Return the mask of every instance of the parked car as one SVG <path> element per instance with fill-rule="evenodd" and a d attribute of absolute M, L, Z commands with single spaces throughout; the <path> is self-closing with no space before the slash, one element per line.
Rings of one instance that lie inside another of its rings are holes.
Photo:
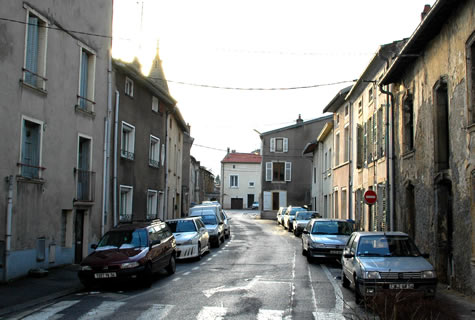
<path fill-rule="evenodd" d="M 321 217 L 318 212 L 314 211 L 300 211 L 296 212 L 295 218 L 292 223 L 293 223 L 293 227 L 292 228 L 295 236 L 300 236 L 303 230 L 310 220 L 314 218 L 319 218 Z"/>
<path fill-rule="evenodd" d="M 283 219 L 285 212 L 287 208 L 288 207 L 280 207 L 276 215 L 277 221 L 277 222 L 279 225 L 283 225 Z"/>
<path fill-rule="evenodd" d="M 316 259 L 336 259 L 340 261 L 343 250 L 353 230 L 353 224 L 345 220 L 335 219 L 311 219 L 302 232 L 302 254 L 307 256 L 308 261 L 311 262 Z"/>
<path fill-rule="evenodd" d="M 221 214 L 220 206 L 216 205 L 198 205 L 190 209 L 190 216 L 200 216 L 209 234 L 209 240 L 212 246 L 217 247 L 224 241 L 225 237 L 225 228 L 224 221 Z"/>
<path fill-rule="evenodd" d="M 176 240 L 177 249 L 176 258 L 179 259 L 195 258 L 200 259 L 203 254 L 209 251 L 209 235 L 206 227 L 200 217 L 190 217 L 188 218 L 168 220 L 167 223 L 171 230 Z"/>
<path fill-rule="evenodd" d="M 221 210 L 223 222 L 224 222 L 225 234 L 225 239 L 229 239 L 230 238 L 231 230 L 230 225 L 230 221 L 232 218 L 223 210 Z"/>
<path fill-rule="evenodd" d="M 258 201 L 254 201 L 251 206 L 251 209 L 254 209 L 252 210 L 257 209 L 255 210 L 259 209 L 259 203 Z"/>
<path fill-rule="evenodd" d="M 173 235 L 167 224 L 159 220 L 148 222 L 137 222 L 120 224 L 105 234 L 98 243 L 90 246 L 95 250 L 81 262 L 78 274 L 81 283 L 88 288 L 95 284 L 115 282 L 125 280 L 140 281 L 146 286 L 150 286 L 152 282 L 152 274 L 164 268 L 171 276 L 175 271 L 176 243 Z"/>
<path fill-rule="evenodd" d="M 293 219 L 294 221 L 296 212 L 301 211 L 307 211 L 307 209 L 303 207 L 291 206 L 290 206 L 286 209 L 283 220 L 283 224 L 284 228 L 288 230 L 289 232 L 292 231 L 293 223 Z"/>
<path fill-rule="evenodd" d="M 351 236 L 345 248 L 341 259 L 342 263 L 342 287 L 354 287 L 357 304 L 367 297 L 373 297 L 386 292 L 419 292 L 429 297 L 435 296 L 437 281 L 436 273 L 432 265 L 426 260 L 428 256 L 421 253 L 408 235 L 401 232 L 355 232 Z"/>

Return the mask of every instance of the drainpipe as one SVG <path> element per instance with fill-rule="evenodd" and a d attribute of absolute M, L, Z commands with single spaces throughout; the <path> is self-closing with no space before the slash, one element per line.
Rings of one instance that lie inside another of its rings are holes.
<path fill-rule="evenodd" d="M 385 140 L 386 155 L 387 185 L 386 190 L 386 198 L 388 202 L 388 206 L 390 213 L 390 219 L 389 223 L 390 227 L 390 231 L 394 231 L 394 201 L 395 197 L 394 178 L 394 145 L 393 141 L 394 133 L 394 126 L 389 124 L 391 124 L 394 116 L 394 96 L 391 92 L 384 89 L 382 83 L 379 86 L 382 93 L 387 95 L 386 104 L 386 142 Z M 387 59 L 388 66 L 389 68 L 389 62 Z"/>
<path fill-rule="evenodd" d="M 349 101 L 348 100 L 349 108 L 349 132 L 348 151 L 347 149 L 348 155 L 349 165 L 348 186 L 348 193 L 347 191 L 348 203 L 347 207 L 348 213 L 348 219 L 350 219 L 354 220 L 352 207 L 353 203 L 353 191 L 352 187 L 353 177 L 353 172 L 352 149 L 352 143 L 353 129 L 352 127 L 353 123 L 352 114 L 353 102 Z"/>
<path fill-rule="evenodd" d="M 13 176 L 11 175 L 5 179 L 8 184 L 8 194 L 7 211 L 7 215 L 6 232 L 5 237 L 6 243 L 4 264 L 4 281 L 8 280 L 9 259 L 11 248 L 12 227 L 13 201 Z"/>
<path fill-rule="evenodd" d="M 169 190 L 168 185 L 169 173 L 168 175 L 169 162 L 168 155 L 169 147 L 168 138 L 169 134 L 168 130 L 169 126 L 169 117 L 171 113 L 170 111 L 166 111 L 165 136 L 165 157 L 164 155 L 165 163 L 165 176 L 164 197 L 164 205 L 163 203 L 164 209 L 163 216 L 164 220 L 167 220 L 168 216 L 168 196 Z"/>
<path fill-rule="evenodd" d="M 109 54 L 108 69 L 108 93 L 107 114 L 105 120 L 104 150 L 103 180 L 103 206 L 102 211 L 103 213 L 101 221 L 101 236 L 104 235 L 105 227 L 106 222 L 107 224 L 107 217 L 109 209 L 109 205 L 108 201 L 109 197 L 109 175 L 110 151 L 110 126 L 112 110 L 112 61 L 111 54 Z"/>
<path fill-rule="evenodd" d="M 119 104 L 119 92 L 117 89 L 115 93 L 116 99 L 115 110 L 114 133 L 114 157 L 113 180 L 113 208 L 114 222 L 114 226 L 116 226 L 118 222 L 117 215 L 117 173 L 118 152 L 117 148 L 118 142 L 118 126 Z"/>

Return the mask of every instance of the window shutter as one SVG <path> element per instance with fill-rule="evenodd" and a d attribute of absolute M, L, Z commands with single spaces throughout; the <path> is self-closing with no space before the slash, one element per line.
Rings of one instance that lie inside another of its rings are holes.
<path fill-rule="evenodd" d="M 275 152 L 275 138 L 271 138 L 270 141 L 270 152 Z"/>
<path fill-rule="evenodd" d="M 164 166 L 165 160 L 165 144 L 162 144 L 161 149 L 161 165 Z"/>
<path fill-rule="evenodd" d="M 288 138 L 283 138 L 283 152 L 288 152 Z"/>
<path fill-rule="evenodd" d="M 27 28 L 28 32 L 27 39 L 26 65 L 26 69 L 31 72 L 28 72 L 26 72 L 25 77 L 25 81 L 30 84 L 36 85 L 37 81 L 36 82 L 37 77 L 31 73 L 38 73 L 38 49 L 39 51 L 38 44 L 38 18 L 30 16 L 28 20 L 28 24 Z"/>
<path fill-rule="evenodd" d="M 363 155 L 364 151 L 363 146 L 363 129 L 361 125 L 357 125 L 357 167 L 358 169 L 362 168 L 363 164 Z"/>
<path fill-rule="evenodd" d="M 83 50 L 82 49 L 81 56 L 80 85 L 80 94 L 81 98 L 87 98 L 87 94 L 88 74 L 88 57 L 87 53 Z M 87 101 L 84 99 L 80 99 L 80 106 L 84 108 L 87 106 Z"/>
<path fill-rule="evenodd" d="M 266 181 L 272 181 L 272 162 L 266 162 Z"/>
<path fill-rule="evenodd" d="M 285 162 L 285 181 L 291 181 L 291 162 Z"/>

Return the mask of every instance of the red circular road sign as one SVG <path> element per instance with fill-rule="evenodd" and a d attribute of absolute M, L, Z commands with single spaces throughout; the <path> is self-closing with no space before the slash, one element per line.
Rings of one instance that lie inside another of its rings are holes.
<path fill-rule="evenodd" d="M 364 200 L 366 204 L 371 205 L 375 204 L 377 200 L 377 195 L 375 191 L 371 190 L 367 190 L 364 194 Z"/>

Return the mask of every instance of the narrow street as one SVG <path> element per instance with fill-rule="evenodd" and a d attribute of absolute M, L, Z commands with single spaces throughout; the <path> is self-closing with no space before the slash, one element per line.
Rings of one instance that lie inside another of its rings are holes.
<path fill-rule="evenodd" d="M 338 264 L 309 264 L 301 252 L 301 240 L 277 225 L 275 221 L 256 219 L 256 211 L 228 211 L 231 219 L 231 238 L 218 248 L 214 248 L 199 261 L 186 261 L 178 263 L 176 272 L 173 276 L 159 275 L 151 288 L 145 289 L 126 286 L 102 291 L 82 292 L 66 297 L 59 301 L 17 314 L 8 319 L 190 319 L 344 319 L 343 314 L 353 314 L 356 310 L 353 293 L 341 287 L 340 281 L 336 279 L 340 274 L 341 270 Z"/>

